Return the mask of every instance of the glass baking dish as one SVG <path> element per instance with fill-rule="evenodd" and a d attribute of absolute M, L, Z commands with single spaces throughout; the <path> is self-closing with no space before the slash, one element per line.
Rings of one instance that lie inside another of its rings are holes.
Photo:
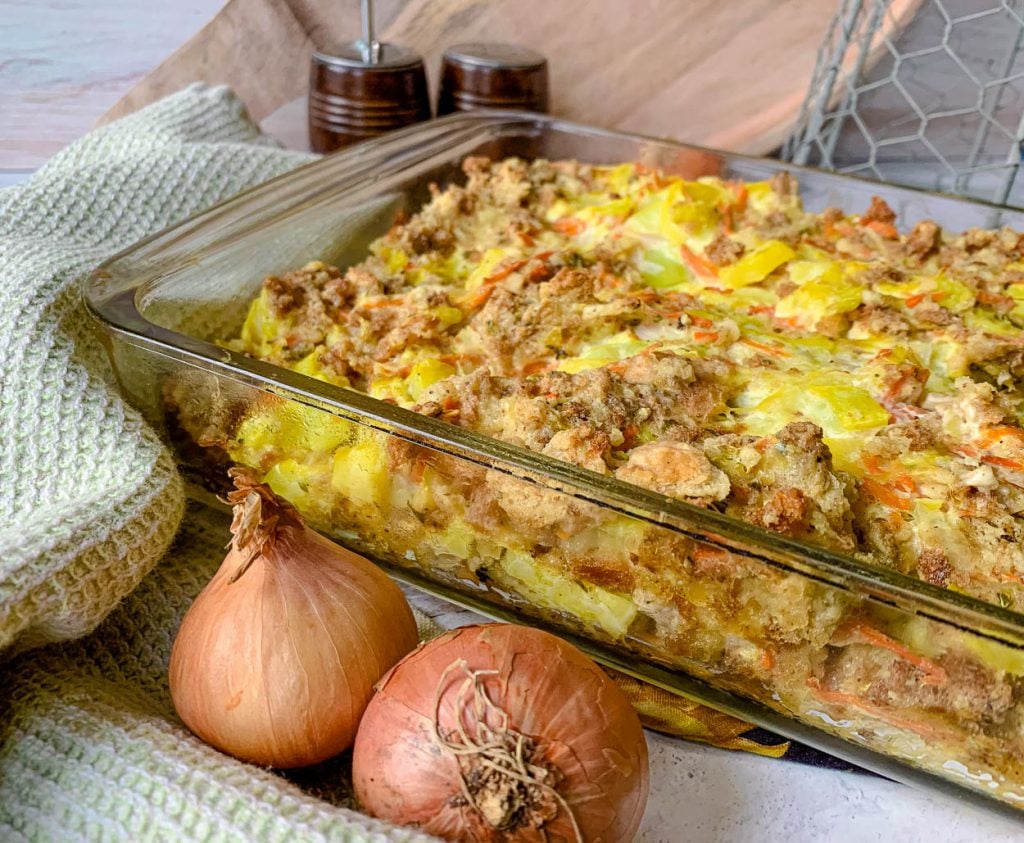
<path fill-rule="evenodd" d="M 241 441 L 284 452 L 264 474 L 320 530 L 377 560 L 399 578 L 490 615 L 550 628 L 617 668 L 900 780 L 925 784 L 1013 813 L 1024 804 L 1024 618 L 1018 613 L 750 525 L 225 349 L 214 341 L 236 335 L 263 278 L 318 259 L 343 267 L 359 262 L 399 212 L 414 212 L 429 196 L 428 186 L 461 178 L 460 163 L 467 155 L 573 158 L 600 165 L 631 160 L 683 176 L 759 180 L 795 169 L 806 208 L 862 211 L 875 193 L 884 196 L 905 226 L 927 216 L 948 230 L 1009 225 L 1024 230 L 1021 212 L 559 121 L 545 116 L 497 112 L 454 116 L 411 128 L 299 168 L 146 240 L 107 262 L 85 283 L 86 302 L 100 325 L 123 393 L 164 433 L 197 497 L 220 492 Z M 887 696 L 859 697 L 829 683 L 836 662 L 889 681 Z"/>

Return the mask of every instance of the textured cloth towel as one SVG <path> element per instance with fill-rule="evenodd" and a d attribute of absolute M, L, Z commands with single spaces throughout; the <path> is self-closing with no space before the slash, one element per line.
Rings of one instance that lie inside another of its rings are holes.
<path fill-rule="evenodd" d="M 303 161 L 304 157 L 267 145 L 236 99 L 225 90 L 194 88 L 113 125 L 92 133 L 48 162 L 28 183 L 0 193 L 0 494 L 0 651 L 20 650 L 49 641 L 78 637 L 96 626 L 166 551 L 183 513 L 184 495 L 170 455 L 135 412 L 122 403 L 111 383 L 104 354 L 81 307 L 80 278 L 99 262 L 145 236 Z"/>
<path fill-rule="evenodd" d="M 194 507 L 169 554 L 146 578 L 171 543 L 185 507 L 182 487 L 167 450 L 116 393 L 103 352 L 82 308 L 79 288 L 82 275 L 122 247 L 308 159 L 270 145 L 250 122 L 238 100 L 224 88 L 193 87 L 108 127 L 98 130 L 58 155 L 24 185 L 0 191 L 0 527 L 0 692 L 0 840 L 427 840 L 423 835 L 382 825 L 350 810 L 343 760 L 286 778 L 233 761 L 192 738 L 174 715 L 165 680 L 170 643 L 187 606 L 222 560 L 228 527 L 224 514 Z"/>

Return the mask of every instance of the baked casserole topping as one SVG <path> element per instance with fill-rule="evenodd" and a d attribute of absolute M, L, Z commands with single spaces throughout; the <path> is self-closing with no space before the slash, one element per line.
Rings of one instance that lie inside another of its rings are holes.
<path fill-rule="evenodd" d="M 344 271 L 319 261 L 265 280 L 230 348 L 337 386 L 348 387 L 511 444 L 1005 607 L 1024 610 L 1024 433 L 1021 416 L 1024 363 L 1024 241 L 1011 230 L 948 233 L 926 220 L 901 233 L 892 210 L 878 198 L 859 214 L 805 211 L 789 174 L 754 183 L 682 178 L 639 166 L 472 158 L 465 162 L 465 184 L 448 186 L 370 245 L 370 257 Z M 317 527 L 373 556 L 704 678 L 711 683 L 949 776 L 952 757 L 979 783 L 985 774 L 1015 799 L 1024 776 L 1024 651 L 949 623 L 891 606 L 772 562 L 735 539 L 730 549 L 441 450 L 434 450 L 267 391 L 205 384 L 188 373 L 164 384 L 171 433 L 203 447 L 203 467 L 222 477 L 223 461 L 248 466 Z"/>
<path fill-rule="evenodd" d="M 1010 229 L 949 235 L 928 220 L 901 234 L 892 210 L 878 198 L 861 215 L 804 211 L 791 176 L 783 172 L 770 182 L 690 181 L 634 164 L 600 167 L 578 162 L 467 159 L 467 183 L 435 192 L 429 204 L 372 244 L 370 258 L 344 272 L 318 261 L 265 282 L 232 348 L 336 385 L 348 386 L 402 406 L 809 542 L 835 549 L 1001 605 L 1023 610 L 1024 438 L 1020 416 L 1024 362 L 1024 240 Z M 276 489 L 301 507 L 317 469 L 339 482 L 365 484 L 385 458 L 374 443 L 283 443 L 281 421 L 257 417 L 244 423 L 227 450 L 233 459 L 263 468 Z M 496 506 L 532 535 L 569 536 L 575 528 L 564 506 L 496 489 L 475 513 L 460 513 L 472 529 Z M 611 593 L 628 589 L 603 572 Z"/>

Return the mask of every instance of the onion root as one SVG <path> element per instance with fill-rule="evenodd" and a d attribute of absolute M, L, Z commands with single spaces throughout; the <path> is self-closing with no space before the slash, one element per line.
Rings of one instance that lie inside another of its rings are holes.
<path fill-rule="evenodd" d="M 464 659 L 459 659 L 444 670 L 438 683 L 434 703 L 433 734 L 438 745 L 457 759 L 463 802 L 475 809 L 494 829 L 511 832 L 524 827 L 540 829 L 562 810 L 569 818 L 577 842 L 583 839 L 573 811 L 556 789 L 563 776 L 558 768 L 536 762 L 534 741 L 509 727 L 509 715 L 491 700 L 482 681 L 482 677 L 497 674 L 497 670 L 471 670 Z M 439 724 L 441 702 L 453 673 L 462 673 L 462 681 L 455 693 L 456 727 L 446 736 L 442 734 Z M 487 725 L 490 719 L 497 719 L 497 727 Z"/>

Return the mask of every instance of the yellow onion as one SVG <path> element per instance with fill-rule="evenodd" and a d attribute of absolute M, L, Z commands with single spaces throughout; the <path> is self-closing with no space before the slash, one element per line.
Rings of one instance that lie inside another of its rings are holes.
<path fill-rule="evenodd" d="M 305 526 L 299 512 L 242 470 L 231 470 L 237 489 L 227 497 L 234 506 L 231 546 L 223 564 L 187 612 L 172 649 L 169 680 L 174 706 L 187 727 L 210 745 L 245 761 L 281 768 L 301 767 L 328 759 L 350 747 L 376 681 L 417 643 L 418 637 L 412 611 L 398 586 L 371 562 L 335 544 Z"/>
<path fill-rule="evenodd" d="M 381 680 L 359 728 L 353 754 L 353 784 L 360 807 L 377 817 L 453 841 L 601 841 L 607 843 L 631 840 L 639 827 L 649 790 L 647 749 L 639 718 L 618 686 L 579 650 L 547 632 L 510 624 L 490 624 L 457 629 L 425 644 L 402 660 Z"/>

